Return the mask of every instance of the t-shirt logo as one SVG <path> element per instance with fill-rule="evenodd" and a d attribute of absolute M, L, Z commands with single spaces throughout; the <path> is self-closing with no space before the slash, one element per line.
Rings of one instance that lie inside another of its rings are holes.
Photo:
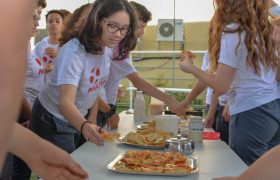
<path fill-rule="evenodd" d="M 36 63 L 40 66 L 39 70 L 38 71 L 39 76 L 40 75 L 45 74 L 45 69 L 42 63 L 39 58 L 35 58 Z"/>
<path fill-rule="evenodd" d="M 98 89 L 102 87 L 106 82 L 106 80 L 104 81 L 105 80 L 100 80 L 99 75 L 100 77 L 101 72 L 99 68 L 94 68 L 96 67 L 92 68 L 91 73 L 90 71 L 90 76 L 89 81 L 91 85 L 88 90 L 88 93 L 92 93 L 96 91 Z"/>
<path fill-rule="evenodd" d="M 49 64 L 53 63 L 53 58 L 50 57 L 46 55 L 44 56 L 43 57 L 43 61 L 44 63 Z"/>
<path fill-rule="evenodd" d="M 93 68 L 91 71 L 90 82 L 91 84 L 96 83 L 98 82 L 97 76 L 98 78 L 100 74 L 100 69 L 98 68 Z M 95 81 L 97 82 L 94 82 Z"/>

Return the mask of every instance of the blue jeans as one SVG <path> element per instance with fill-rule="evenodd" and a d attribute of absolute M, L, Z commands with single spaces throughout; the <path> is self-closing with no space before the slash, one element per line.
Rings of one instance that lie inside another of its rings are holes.
<path fill-rule="evenodd" d="M 30 122 L 30 124 L 31 130 L 37 134 L 41 137 L 47 140 L 57 146 L 61 148 L 69 153 L 73 152 L 75 149 L 75 137 L 77 134 L 77 130 L 75 129 L 67 122 L 59 119 L 54 116 L 43 107 L 38 98 L 37 98 L 34 103 L 32 110 L 32 116 Z"/>
<path fill-rule="evenodd" d="M 280 143 L 280 100 L 278 99 L 273 101 L 250 110 L 236 114 L 231 116 L 229 131 L 229 144 L 233 151 L 238 154 L 241 159 L 248 165 L 250 165 L 262 155 L 270 149 Z"/>

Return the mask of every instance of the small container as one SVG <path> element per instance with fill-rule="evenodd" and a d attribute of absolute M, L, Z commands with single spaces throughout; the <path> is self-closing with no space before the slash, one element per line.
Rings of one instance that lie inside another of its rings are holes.
<path fill-rule="evenodd" d="M 175 138 L 171 138 L 165 141 L 165 151 L 178 152 L 180 152 L 184 154 L 185 155 L 190 155 L 194 152 L 195 146 L 193 141 L 189 140 L 186 138 L 182 138 L 181 135 L 177 135 L 177 137 Z"/>
<path fill-rule="evenodd" d="M 134 122 L 141 122 L 142 119 L 145 115 L 146 110 L 144 109 L 146 108 L 145 105 L 146 105 L 145 102 L 144 98 L 143 93 L 142 91 L 137 91 L 136 94 L 134 101 Z"/>
<path fill-rule="evenodd" d="M 197 143 L 201 143 L 203 140 L 204 125 L 202 119 L 202 117 L 196 116 L 191 116 L 188 124 L 188 138 L 194 142 Z"/>

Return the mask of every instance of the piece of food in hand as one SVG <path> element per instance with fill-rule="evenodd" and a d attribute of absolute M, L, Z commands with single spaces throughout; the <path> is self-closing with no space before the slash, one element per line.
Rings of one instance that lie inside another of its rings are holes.
<path fill-rule="evenodd" d="M 180 54 L 180 61 L 182 61 L 185 57 L 186 55 L 190 56 L 188 57 L 192 59 L 196 57 L 195 54 L 190 51 L 187 51 L 183 50 Z"/>
<path fill-rule="evenodd" d="M 50 64 L 47 64 L 45 68 L 45 72 L 48 73 L 52 71 L 55 67 L 56 66 L 52 63 L 48 63 Z"/>
<path fill-rule="evenodd" d="M 276 16 L 270 15 L 269 17 L 269 21 L 273 24 L 280 25 L 280 16 Z"/>
<path fill-rule="evenodd" d="M 101 135 L 101 136 L 103 140 L 103 141 L 108 142 L 110 142 L 116 140 L 120 137 L 120 134 L 118 132 L 110 133 L 106 132 Z"/>

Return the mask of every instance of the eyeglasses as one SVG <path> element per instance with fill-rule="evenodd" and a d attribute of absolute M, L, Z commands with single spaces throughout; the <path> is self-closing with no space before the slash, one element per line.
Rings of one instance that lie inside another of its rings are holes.
<path fill-rule="evenodd" d="M 130 31 L 130 30 L 129 26 L 125 26 L 121 28 L 120 29 L 117 25 L 105 20 L 103 20 L 107 26 L 107 31 L 111 33 L 117 33 L 115 32 L 120 31 L 120 34 L 124 36 L 126 36 Z"/>

